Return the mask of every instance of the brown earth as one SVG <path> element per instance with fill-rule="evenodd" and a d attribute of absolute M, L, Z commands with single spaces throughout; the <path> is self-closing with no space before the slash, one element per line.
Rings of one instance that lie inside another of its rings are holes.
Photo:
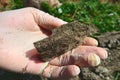
<path fill-rule="evenodd" d="M 82 45 L 84 37 L 89 36 L 98 32 L 98 30 L 95 26 L 90 24 L 88 25 L 83 24 L 76 21 L 74 22 L 72 22 L 68 24 L 62 25 L 61 27 L 57 28 L 52 31 L 52 35 L 45 39 L 35 42 L 34 44 L 36 48 L 40 54 L 42 59 L 46 61 L 61 55 L 62 54 L 68 51 L 73 51 L 71 50 L 77 47 L 77 46 Z"/>
<path fill-rule="evenodd" d="M 113 77 L 114 79 L 114 75 L 116 72 L 120 72 L 120 31 L 117 32 L 112 32 L 103 34 L 99 36 L 94 36 L 99 42 L 99 46 L 107 49 L 109 53 L 109 57 L 106 60 L 102 61 L 102 62 L 98 67 L 82 68 L 81 70 L 81 74 L 80 72 L 79 77 L 72 79 L 69 80 L 114 80 Z M 0 80 L 52 80 L 50 79 L 42 79 L 38 76 L 27 74 L 19 74 L 6 71 L 2 70 L 0 72 Z M 118 80 L 120 80 L 120 75 L 119 78 Z"/>

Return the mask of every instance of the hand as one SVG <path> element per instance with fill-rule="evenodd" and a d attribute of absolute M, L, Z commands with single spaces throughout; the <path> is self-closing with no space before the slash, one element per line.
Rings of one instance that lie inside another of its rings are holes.
<path fill-rule="evenodd" d="M 79 66 L 80 67 L 82 67 L 87 66 L 87 67 L 91 66 L 92 63 L 87 59 L 87 55 L 88 57 L 91 53 L 94 54 L 95 54 L 100 57 L 99 58 L 103 59 L 107 58 L 107 52 L 102 48 L 96 47 L 98 43 L 97 42 L 95 39 L 87 37 L 84 40 L 83 45 L 80 46 L 73 50 L 72 52 L 70 51 L 64 54 L 59 57 L 57 57 L 49 62 L 49 65 L 45 66 L 46 65 L 46 63 L 40 59 L 40 56 L 37 51 L 34 47 L 33 42 L 35 42 L 39 40 L 41 40 L 47 37 L 51 34 L 51 30 L 60 26 L 64 24 L 66 24 L 67 23 L 63 21 L 48 14 L 33 8 L 25 8 L 23 9 L 16 10 L 10 11 L 8 11 L 0 13 L 0 57 L 0 67 L 5 69 L 17 72 L 19 72 L 24 73 L 22 72 L 29 73 L 39 75 L 40 72 L 43 71 L 43 74 L 40 75 L 51 78 L 59 78 L 70 77 L 78 75 L 80 72 Z M 79 55 L 86 55 L 81 57 Z M 46 67 L 44 69 L 43 66 L 44 66 Z"/>

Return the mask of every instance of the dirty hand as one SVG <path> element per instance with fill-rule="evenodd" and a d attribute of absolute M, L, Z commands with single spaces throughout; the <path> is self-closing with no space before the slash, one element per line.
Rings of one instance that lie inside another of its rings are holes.
<path fill-rule="evenodd" d="M 84 39 L 83 44 L 75 49 L 64 54 L 59 57 L 57 57 L 49 62 L 49 64 L 48 64 L 40 59 L 40 56 L 34 47 L 33 42 L 35 42 L 39 40 L 41 40 L 47 37 L 51 34 L 51 30 L 60 26 L 64 24 L 66 24 L 67 23 L 63 21 L 48 14 L 33 8 L 26 8 L 22 9 L 2 12 L 0 14 L 0 67 L 5 69 L 17 72 L 25 73 L 29 73 L 33 74 L 40 75 L 51 78 L 62 78 L 75 76 L 79 74 L 81 72 L 80 71 L 79 67 L 83 67 L 86 66 L 86 67 L 90 66 L 94 66 L 94 62 L 97 65 L 94 61 L 94 59 L 97 59 L 99 63 L 100 62 L 100 58 L 103 59 L 107 58 L 107 53 L 104 49 L 97 47 L 96 47 L 98 43 L 97 42 L 95 39 L 87 37 Z M 41 75 L 40 73 L 41 71 Z"/>

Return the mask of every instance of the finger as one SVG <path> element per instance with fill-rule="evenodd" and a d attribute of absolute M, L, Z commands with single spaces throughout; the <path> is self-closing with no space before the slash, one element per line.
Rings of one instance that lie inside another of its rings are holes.
<path fill-rule="evenodd" d="M 76 76 L 80 73 L 80 71 L 79 67 L 75 65 L 63 66 L 60 67 L 58 66 L 49 65 L 44 71 L 43 74 L 44 77 L 51 78 L 58 78 L 56 79 L 60 78 L 58 79 L 63 79 Z"/>
<path fill-rule="evenodd" d="M 98 41 L 96 39 L 89 37 L 85 37 L 83 40 L 83 45 L 85 45 L 89 46 L 87 45 L 92 46 L 97 46 L 98 45 Z"/>
<path fill-rule="evenodd" d="M 67 78 L 77 76 L 80 72 L 80 71 L 79 67 L 75 65 L 64 66 L 58 67 L 60 66 L 54 66 L 47 63 L 49 62 L 45 62 L 38 60 L 40 59 L 35 59 L 37 60 L 31 60 L 27 65 L 24 72 L 33 74 L 43 76 L 49 78 Z"/>
<path fill-rule="evenodd" d="M 78 65 L 79 67 L 85 67 L 85 66 L 88 66 L 89 65 L 87 61 L 85 61 L 86 59 L 83 56 L 76 54 L 73 55 L 72 52 L 70 51 L 64 54 L 64 55 L 62 55 L 60 57 L 57 57 L 56 58 L 50 61 L 50 64 L 58 66 L 73 65 L 74 64 L 74 65 Z M 84 59 L 85 59 L 85 60 Z"/>
<path fill-rule="evenodd" d="M 35 20 L 39 26 L 40 26 L 46 29 L 51 30 L 60 26 L 67 23 L 67 22 L 64 21 L 60 19 L 50 15 L 49 14 L 34 8 L 31 8 L 32 13 L 33 11 L 33 15 L 35 19 Z"/>
<path fill-rule="evenodd" d="M 73 51 L 68 51 L 68 52 L 64 54 L 59 57 L 57 57 L 54 59 L 50 61 L 50 64 L 62 66 L 60 65 L 70 65 L 78 63 L 77 64 L 79 63 L 80 68 L 81 67 L 88 66 L 92 66 L 90 65 L 95 66 L 91 64 L 94 62 L 95 63 L 96 63 L 97 66 L 100 62 L 100 57 L 102 59 L 106 59 L 108 55 L 107 56 L 107 51 L 104 49 L 99 47 L 91 46 L 81 46 L 77 47 L 78 48 L 71 50 Z M 90 62 L 90 57 L 92 59 Z M 93 62 L 91 62 L 92 60 Z M 95 61 L 94 60 L 95 58 Z"/>
<path fill-rule="evenodd" d="M 104 48 L 93 46 L 78 46 L 74 51 L 74 53 L 83 54 L 84 55 L 88 55 L 90 53 L 94 53 L 98 55 L 101 59 L 106 59 L 108 56 L 107 52 Z"/>

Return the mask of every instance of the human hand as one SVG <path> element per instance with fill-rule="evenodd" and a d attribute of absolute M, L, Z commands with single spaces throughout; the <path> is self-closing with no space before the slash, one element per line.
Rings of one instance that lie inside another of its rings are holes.
<path fill-rule="evenodd" d="M 46 66 L 46 63 L 40 59 L 40 56 L 34 47 L 33 42 L 46 38 L 51 34 L 51 30 L 60 26 L 64 24 L 66 24 L 67 23 L 63 21 L 48 14 L 33 8 L 25 8 L 23 9 L 11 11 L 8 11 L 0 13 L 0 56 L 0 67 L 5 69 L 17 72 L 22 72 L 35 74 L 39 75 L 43 70 L 43 74 L 40 75 L 51 78 L 61 78 L 75 76 L 79 74 L 81 72 L 80 71 L 79 67 L 90 66 L 91 66 L 90 62 L 88 65 L 89 60 L 86 60 L 86 56 L 89 56 L 90 52 L 91 53 L 98 55 L 101 59 L 103 59 L 107 58 L 107 52 L 103 49 L 95 46 L 98 44 L 96 40 L 92 38 L 85 38 L 83 44 L 72 51 L 72 56 L 70 51 L 50 61 L 48 65 Z M 84 54 L 85 56 L 79 57 L 79 54 L 82 55 Z M 45 66 L 45 67 L 44 69 L 43 66 Z"/>

